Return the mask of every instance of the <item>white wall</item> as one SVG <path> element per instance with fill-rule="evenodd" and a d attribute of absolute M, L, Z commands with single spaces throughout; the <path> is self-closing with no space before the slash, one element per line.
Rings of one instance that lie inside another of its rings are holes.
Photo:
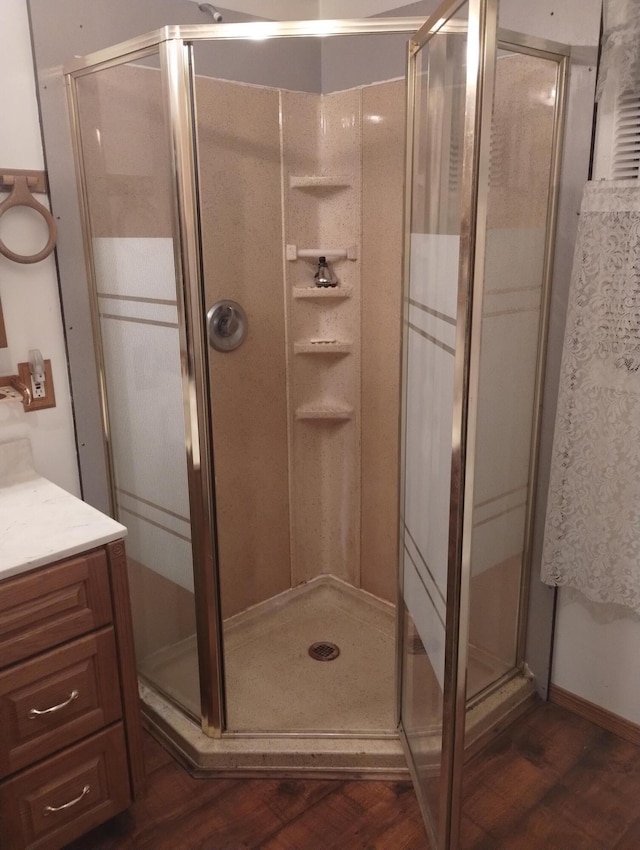
<path fill-rule="evenodd" d="M 556 614 L 552 669 L 552 683 L 632 722 L 640 723 L 640 616 L 621 606 L 592 603 L 575 590 L 559 588 Z M 560 205 L 568 212 L 565 225 L 561 219 L 558 236 L 560 255 L 556 257 L 554 286 L 561 279 L 561 286 L 555 286 L 551 314 L 550 339 L 550 359 L 555 363 L 546 376 L 550 391 L 546 393 L 545 404 L 553 410 L 556 406 L 559 357 L 564 331 L 568 290 L 579 207 L 586 174 L 577 173 L 576 162 L 590 144 L 591 118 L 583 107 L 580 111 L 570 108 L 567 131 L 575 136 L 575 143 L 565 150 L 565 169 L 571 169 L 571 178 Z M 599 3 L 582 0 L 538 0 L 534 5 L 527 0 L 501 0 L 501 24 L 507 28 L 520 29 L 525 15 L 533 22 L 530 32 L 559 41 L 581 46 L 593 44 L 594 29 L 599 23 Z M 595 85 L 595 68 L 585 52 L 586 61 L 572 78 L 570 100 L 574 103 Z"/>
<path fill-rule="evenodd" d="M 633 611 L 618 605 L 593 603 L 571 588 L 561 588 L 559 592 L 553 665 L 553 683 L 564 689 L 635 723 L 640 725 L 640 617 Z"/>
<path fill-rule="evenodd" d="M 30 440 L 36 466 L 39 472 L 70 492 L 79 495 L 79 487 L 66 357 L 54 256 L 34 265 L 20 265 L 0 256 L 0 293 L 9 347 L 0 351 L 0 374 L 16 374 L 18 362 L 26 362 L 30 348 L 39 348 L 44 358 L 51 359 L 57 407 L 25 414 L 19 402 L 7 401 L 0 402 L 0 443 L 26 436 Z M 3 0 L 0 4 L 0 32 L 5 34 L 0 52 L 0 101 L 4 113 L 0 134 L 0 168 L 44 169 L 27 15 L 26 0 Z M 36 213 L 19 209 L 6 214 L 0 221 L 0 236 L 7 246 L 21 253 L 30 253 L 41 248 L 45 240 L 43 221 Z"/>

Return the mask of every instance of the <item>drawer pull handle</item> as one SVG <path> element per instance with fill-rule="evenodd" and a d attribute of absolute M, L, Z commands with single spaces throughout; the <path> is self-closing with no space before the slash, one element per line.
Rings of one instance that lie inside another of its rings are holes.
<path fill-rule="evenodd" d="M 53 706 L 42 710 L 34 708 L 30 709 L 29 714 L 28 712 L 29 719 L 34 719 L 41 716 L 57 712 L 65 707 L 78 698 L 79 693 L 75 688 L 69 696 L 68 699 L 59 704 Z"/>
<path fill-rule="evenodd" d="M 60 806 L 52 806 L 48 805 L 44 807 L 43 816 L 47 816 L 53 813 L 59 812 L 70 808 L 79 803 L 86 795 L 90 793 L 90 785 L 86 784 L 78 797 Z"/>

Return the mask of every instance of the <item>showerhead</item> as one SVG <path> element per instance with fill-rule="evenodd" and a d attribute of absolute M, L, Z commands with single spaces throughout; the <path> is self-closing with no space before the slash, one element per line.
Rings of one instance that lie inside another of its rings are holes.
<path fill-rule="evenodd" d="M 199 9 L 204 12 L 208 12 L 216 23 L 221 23 L 223 19 L 222 15 L 212 4 L 208 3 L 201 3 L 197 5 Z"/>

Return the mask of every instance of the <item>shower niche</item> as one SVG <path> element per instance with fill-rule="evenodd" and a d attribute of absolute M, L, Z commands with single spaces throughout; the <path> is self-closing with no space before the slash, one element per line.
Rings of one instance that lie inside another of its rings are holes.
<path fill-rule="evenodd" d="M 448 711 L 457 698 L 468 753 L 529 702 L 535 689 L 524 663 L 524 631 L 546 317 L 567 51 L 510 33 L 502 34 L 479 72 L 486 75 L 483 134 L 469 132 L 473 88 L 466 67 L 467 37 L 486 2 L 444 4 L 455 19 L 411 42 L 413 62 L 407 102 L 406 43 L 422 22 L 411 18 L 331 23 L 322 40 L 313 24 L 246 24 L 172 28 L 74 62 L 67 68 L 91 282 L 113 512 L 129 529 L 128 551 L 141 693 L 148 725 L 195 770 L 404 776 L 408 765 L 426 800 L 449 769 L 452 735 Z M 204 317 L 212 305 L 224 300 L 239 304 L 247 316 L 248 335 L 234 351 L 208 347 Z M 460 494 L 461 455 L 473 486 L 465 503 L 465 547 L 449 546 Z M 459 647 L 465 674 L 451 680 L 452 621 L 469 627 Z M 358 42 L 368 62 L 336 72 L 336 58 Z M 465 572 L 457 558 L 465 548 L 468 612 L 450 590 Z M 461 215 L 469 203 L 470 173 L 481 201 L 474 217 Z M 315 285 L 321 256 L 336 285 Z M 464 311 L 463 285 L 472 287 L 474 323 Z M 376 61 L 383 52 L 398 55 L 394 72 Z M 469 273 L 470 239 L 482 264 Z M 483 222 L 471 235 L 465 221 Z"/>

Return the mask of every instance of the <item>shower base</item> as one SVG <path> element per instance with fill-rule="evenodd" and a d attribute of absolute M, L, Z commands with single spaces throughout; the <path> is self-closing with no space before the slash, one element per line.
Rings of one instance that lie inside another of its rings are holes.
<path fill-rule="evenodd" d="M 196 718 L 199 714 L 198 676 L 195 635 L 151 657 L 141 666 L 141 672 L 152 685 L 140 685 L 146 719 L 151 728 L 169 740 L 190 768 L 208 774 L 244 769 L 253 772 L 270 771 L 336 773 L 362 771 L 390 777 L 407 776 L 406 763 L 395 726 L 395 606 L 330 576 L 322 576 L 229 618 L 224 624 L 225 672 L 227 703 L 227 730 L 221 738 L 211 739 L 202 734 L 199 726 L 164 699 L 163 694 L 185 706 Z M 308 648 L 317 641 L 328 641 L 341 648 L 337 659 L 326 662 L 312 659 Z"/>
<path fill-rule="evenodd" d="M 141 665 L 140 691 L 146 726 L 159 737 L 195 776 L 262 775 L 291 777 L 309 775 L 387 778 L 408 777 L 407 763 L 395 723 L 395 607 L 330 576 L 322 576 L 226 620 L 224 626 L 227 729 L 219 739 L 206 736 L 195 719 L 199 716 L 198 675 L 195 636 L 152 656 Z M 533 696 L 533 682 L 516 675 L 482 700 L 468 714 L 468 741 L 479 745 L 523 710 Z M 429 763 L 438 766 L 440 735 L 425 731 L 419 757 L 423 771 Z M 314 661 L 307 652 L 314 641 L 328 641 L 339 646 L 340 656 L 329 662 Z M 175 706 L 176 701 L 193 714 L 192 719 Z M 488 673 L 479 667 L 479 679 Z"/>

